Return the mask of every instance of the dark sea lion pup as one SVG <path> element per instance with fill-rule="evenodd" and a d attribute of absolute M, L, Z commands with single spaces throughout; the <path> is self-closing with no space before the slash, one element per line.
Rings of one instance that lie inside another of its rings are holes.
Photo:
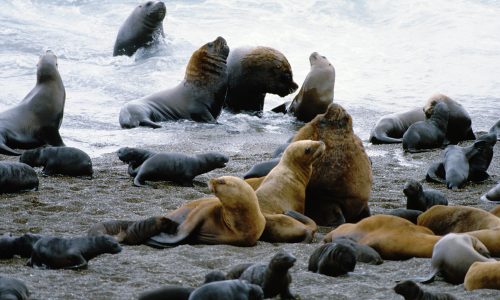
<path fill-rule="evenodd" d="M 57 57 L 50 50 L 41 56 L 37 65 L 37 81 L 35 86 L 18 105 L 5 111 L 0 113 L 0 154 L 13 155 L 19 155 L 21 154 L 12 148 L 31 149 L 46 145 L 59 146 L 65 146 L 59 133 L 59 131 L 62 121 L 66 95 L 64 86 L 58 70 Z"/>
<path fill-rule="evenodd" d="M 457 300 L 456 296 L 446 293 L 433 293 L 426 291 L 419 286 L 415 282 L 410 280 L 406 280 L 399 283 L 394 287 L 394 291 L 404 297 L 405 300 Z"/>
<path fill-rule="evenodd" d="M 163 26 L 162 22 L 166 14 L 166 8 L 164 3 L 160 1 L 147 1 L 136 7 L 120 28 L 114 45 L 113 56 L 124 55 L 131 56 L 141 47 L 149 46 L 161 37 L 164 37 Z"/>
<path fill-rule="evenodd" d="M 350 246 L 345 244 L 327 243 L 314 250 L 309 259 L 308 269 L 309 271 L 333 277 L 344 275 L 354 270 L 356 263 L 356 255 L 355 250 Z"/>
<path fill-rule="evenodd" d="M 497 140 L 500 140 L 500 120 L 499 120 L 490 128 L 489 133 L 492 134 L 490 133 L 496 134 L 497 138 Z"/>
<path fill-rule="evenodd" d="M 0 161 L 0 193 L 11 193 L 21 191 L 38 190 L 39 182 L 37 175 L 34 169 L 28 165 L 23 163 L 6 161 Z"/>
<path fill-rule="evenodd" d="M 435 205 L 448 205 L 448 201 L 442 192 L 432 189 L 423 189 L 422 185 L 418 182 L 410 178 L 405 185 L 403 191 L 407 199 L 407 209 L 425 211 L 429 208 Z"/>
<path fill-rule="evenodd" d="M 33 249 L 33 245 L 43 236 L 28 233 L 19 237 L 15 237 L 10 234 L 5 234 L 0 237 L 0 259 L 9 259 L 17 255 L 24 258 L 29 258 L 31 255 Z"/>
<path fill-rule="evenodd" d="M 193 53 L 186 68 L 185 77 L 176 87 L 158 92 L 140 99 L 131 101 L 120 109 L 119 121 L 122 128 L 132 128 L 140 126 L 155 128 L 162 127 L 157 122 L 185 119 L 194 121 L 215 123 L 221 112 L 227 86 L 227 79 L 226 60 L 229 50 L 224 38 L 218 37 L 217 39 L 204 45 Z"/>
<path fill-rule="evenodd" d="M 369 141 L 374 144 L 398 143 L 402 143 L 402 138 L 404 134 L 411 125 L 417 122 L 425 120 L 425 115 L 422 108 L 415 108 L 411 110 L 406 112 L 395 113 L 383 116 L 378 120 L 375 126 L 371 131 Z"/>
<path fill-rule="evenodd" d="M 378 252 L 371 247 L 366 245 L 360 244 L 348 237 L 339 237 L 332 240 L 332 243 L 340 244 L 345 245 L 352 247 L 355 251 L 356 257 L 356 261 L 359 262 L 371 264 L 376 265 L 382 264 L 383 260 Z"/>
<path fill-rule="evenodd" d="M 417 152 L 426 151 L 433 148 L 438 148 L 442 146 L 445 141 L 448 123 L 449 113 L 448 106 L 444 103 L 438 103 L 434 108 L 431 116 L 424 121 L 420 121 L 415 123 L 410 126 L 403 136 L 403 141 L 402 145 L 404 150 L 410 152 Z"/>
<path fill-rule="evenodd" d="M 93 174 L 92 162 L 88 154 L 79 149 L 71 147 L 48 147 L 44 148 L 39 148 L 25 151 L 20 158 L 20 162 L 25 163 L 33 167 L 44 166 L 42 173 L 46 175 L 51 175 L 58 174 L 72 176 L 87 176 L 91 178 Z"/>
<path fill-rule="evenodd" d="M 417 220 L 419 216 L 424 212 L 420 210 L 411 209 L 399 208 L 395 208 L 397 209 L 393 209 L 386 213 L 388 215 L 396 216 L 407 220 L 415 224 L 417 224 Z"/>
<path fill-rule="evenodd" d="M 154 155 L 158 153 L 143 149 L 127 147 L 122 147 L 117 151 L 117 155 L 120 160 L 128 164 L 129 164 L 128 170 L 128 174 L 133 177 L 135 176 L 135 171 L 145 160 Z"/>
<path fill-rule="evenodd" d="M 222 281 L 219 281 L 206 284 L 198 288 L 191 293 L 189 300 L 260 300 L 265 298 L 261 287 L 255 284 L 252 284 L 245 281 L 237 280 L 226 280 Z"/>
<path fill-rule="evenodd" d="M 13 278 L 8 278 L 0 275 L 0 299 L 5 300 L 30 300 L 30 293 L 26 285 L 21 281 L 17 279 Z"/>

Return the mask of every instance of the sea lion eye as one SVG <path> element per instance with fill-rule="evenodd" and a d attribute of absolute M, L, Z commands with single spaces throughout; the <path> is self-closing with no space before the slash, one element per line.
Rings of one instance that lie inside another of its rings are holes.
<path fill-rule="evenodd" d="M 309 154 L 311 152 L 311 148 L 309 147 L 308 146 L 305 150 L 305 154 Z"/>
<path fill-rule="evenodd" d="M 324 56 L 321 57 L 324 59 L 326 59 L 326 57 Z"/>
<path fill-rule="evenodd" d="M 209 42 L 211 43 L 208 43 L 208 47 L 213 47 L 213 42 Z"/>

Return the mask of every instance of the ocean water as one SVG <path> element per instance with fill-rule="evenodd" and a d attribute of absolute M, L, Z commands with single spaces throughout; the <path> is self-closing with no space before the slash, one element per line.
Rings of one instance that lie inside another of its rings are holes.
<path fill-rule="evenodd" d="M 460 0 L 454 1 L 300 1 L 296 0 L 244 1 L 211 0 L 203 1 L 165 1 L 167 13 L 164 23 L 166 37 L 159 47 L 139 52 L 133 57 L 112 57 L 112 50 L 118 29 L 139 1 L 123 0 L 1 0 L 0 5 L 0 111 L 19 103 L 35 84 L 37 57 L 49 48 L 59 57 L 59 68 L 67 93 L 65 112 L 60 132 L 67 145 L 79 147 L 95 157 L 122 147 L 175 142 L 176 134 L 205 126 L 226 126 L 228 132 L 255 131 L 274 131 L 292 135 L 293 118 L 268 112 L 261 118 L 223 113 L 217 125 L 197 124 L 185 121 L 164 123 L 164 128 L 154 130 L 146 128 L 122 130 L 118 122 L 119 109 L 127 102 L 176 85 L 182 80 L 186 64 L 192 52 L 205 43 L 221 35 L 226 39 L 230 48 L 248 45 L 272 46 L 284 53 L 292 66 L 295 81 L 301 85 L 309 70 L 309 54 L 316 51 L 327 57 L 336 68 L 335 101 L 345 106 L 353 116 L 356 133 L 365 141 L 368 137 L 370 129 L 380 115 L 421 106 L 435 92 L 443 93 L 462 103 L 472 116 L 474 131 L 486 131 L 500 116 L 500 2 Z M 283 98 L 268 94 L 265 106 L 267 110 L 293 98 L 294 94 Z"/>

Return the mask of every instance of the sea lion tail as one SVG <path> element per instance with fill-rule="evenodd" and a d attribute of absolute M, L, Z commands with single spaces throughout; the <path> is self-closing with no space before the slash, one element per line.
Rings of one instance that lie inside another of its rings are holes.
<path fill-rule="evenodd" d="M 0 145 L 0 154 L 2 154 L 12 156 L 19 156 L 22 154 L 18 152 L 9 147 L 3 142 L 1 142 Z"/>

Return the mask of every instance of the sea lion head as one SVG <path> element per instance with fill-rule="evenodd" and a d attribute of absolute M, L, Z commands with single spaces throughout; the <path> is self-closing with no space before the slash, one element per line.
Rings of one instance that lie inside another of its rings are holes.
<path fill-rule="evenodd" d="M 24 151 L 22 155 L 20 156 L 19 161 L 19 162 L 24 163 L 33 167 L 41 165 L 40 158 L 40 154 L 41 148 L 37 148 L 39 149 L 28 150 Z"/>
<path fill-rule="evenodd" d="M 145 22 L 153 22 L 155 23 L 162 22 L 166 15 L 166 7 L 164 3 L 160 1 L 148 1 L 144 3 L 143 3 L 136 8 L 139 10 L 141 10 L 145 17 Z M 157 26 L 153 26 L 151 27 L 155 27 Z"/>
<path fill-rule="evenodd" d="M 254 191 L 249 184 L 242 179 L 237 177 L 231 176 L 224 176 L 216 178 L 210 179 L 208 183 L 209 188 L 219 199 L 223 198 L 236 199 L 241 199 L 241 195 L 247 195 L 249 194 L 255 196 L 255 201 L 257 204 L 257 197 Z"/>
<path fill-rule="evenodd" d="M 333 275 L 333 276 L 337 276 L 345 274 L 354 270 L 356 264 L 356 260 L 355 251 L 351 246 L 341 244 L 333 243 L 329 246 L 327 254 L 330 267 L 329 270 Z"/>
<path fill-rule="evenodd" d="M 404 193 L 406 197 L 413 198 L 417 196 L 424 191 L 421 184 L 415 180 L 411 179 L 407 181 L 403 189 L 403 193 Z"/>
<path fill-rule="evenodd" d="M 331 103 L 328 107 L 326 112 L 315 117 L 315 119 L 319 121 L 320 126 L 326 126 L 330 127 L 334 129 L 343 129 L 348 131 L 352 131 L 352 118 L 343 107 L 336 103 Z"/>
<path fill-rule="evenodd" d="M 229 161 L 229 157 L 221 153 L 215 152 L 209 152 L 205 154 L 204 155 L 209 162 L 212 167 L 217 168 L 222 168 L 226 167 L 226 163 Z"/>
<path fill-rule="evenodd" d="M 434 107 L 438 104 L 436 103 L 442 102 L 447 103 L 453 101 L 449 97 L 443 94 L 435 94 L 429 98 L 426 104 L 423 109 L 424 112 L 427 119 L 430 118 L 433 113 Z"/>
<path fill-rule="evenodd" d="M 45 54 L 40 56 L 39 60 L 37 64 L 37 82 L 42 82 L 47 80 L 51 80 L 59 78 L 58 65 L 57 61 L 57 57 L 51 50 L 47 50 Z"/>
<path fill-rule="evenodd" d="M 406 280 L 399 283 L 394 287 L 394 291 L 398 294 L 399 294 L 405 297 L 417 296 L 420 292 L 420 288 L 415 282 L 410 280 Z"/>
<path fill-rule="evenodd" d="M 332 68 L 333 68 L 333 66 L 328 60 L 326 57 L 321 55 L 317 52 L 313 52 L 310 56 L 309 59 L 311 67 L 318 66 L 328 66 Z"/>
<path fill-rule="evenodd" d="M 102 235 L 100 236 L 96 236 L 95 239 L 96 244 L 97 248 L 101 250 L 104 253 L 116 254 L 122 251 L 122 247 L 119 244 L 114 237 L 107 235 Z"/>
<path fill-rule="evenodd" d="M 269 264 L 269 268 L 275 270 L 287 270 L 291 268 L 294 264 L 296 261 L 296 257 L 284 250 L 281 250 L 275 254 L 272 258 Z"/>
<path fill-rule="evenodd" d="M 35 234 L 27 233 L 22 236 L 16 239 L 15 244 L 15 248 L 17 249 L 18 253 L 21 257 L 30 257 L 32 252 L 33 252 L 33 247 L 36 242 L 40 239 L 43 238 L 41 237 L 43 236 Z"/>
<path fill-rule="evenodd" d="M 301 140 L 292 143 L 287 147 L 283 155 L 282 159 L 292 161 L 300 165 L 310 165 L 318 158 L 323 154 L 326 148 L 324 142 L 320 141 L 305 140 Z"/>
<path fill-rule="evenodd" d="M 211 85 L 215 82 L 222 81 L 223 83 L 227 83 L 227 71 L 226 60 L 229 53 L 229 48 L 224 38 L 220 36 L 213 41 L 205 44 L 193 53 L 186 69 L 185 80 L 188 81 L 193 82 L 198 85 Z"/>

